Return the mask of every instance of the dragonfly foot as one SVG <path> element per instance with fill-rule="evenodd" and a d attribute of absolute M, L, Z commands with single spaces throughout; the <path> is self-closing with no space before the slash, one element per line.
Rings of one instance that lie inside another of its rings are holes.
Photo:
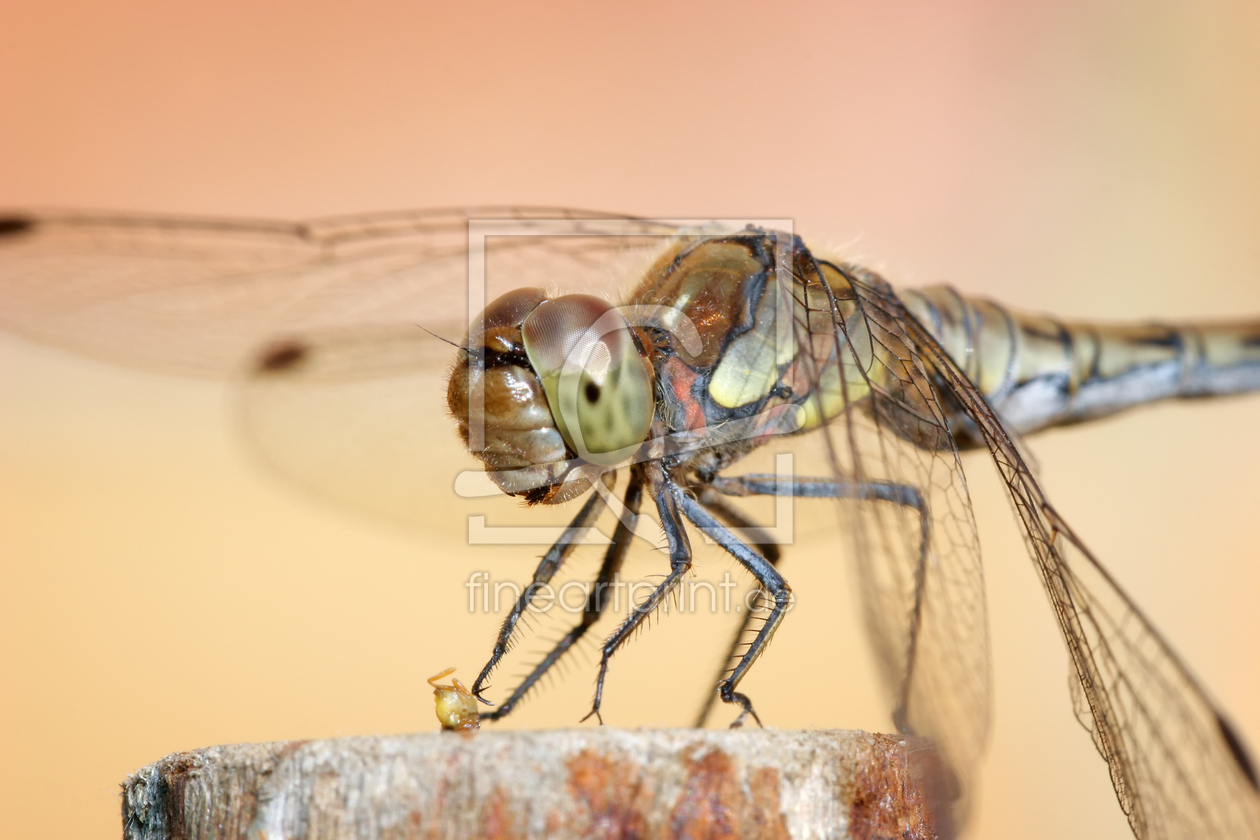
<path fill-rule="evenodd" d="M 596 718 L 600 726 L 605 725 L 598 707 L 595 707 L 579 721 L 584 722 L 592 717 Z"/>
<path fill-rule="evenodd" d="M 760 728 L 764 728 L 764 725 L 753 708 L 751 701 L 746 695 L 736 692 L 724 683 L 720 691 L 721 699 L 725 702 L 739 705 L 742 709 L 736 719 L 731 723 L 730 728 L 742 728 L 748 717 L 752 718 Z"/>

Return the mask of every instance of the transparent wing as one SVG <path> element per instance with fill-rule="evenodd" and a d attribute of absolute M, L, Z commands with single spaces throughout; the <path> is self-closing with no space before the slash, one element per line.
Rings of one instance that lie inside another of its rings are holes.
<path fill-rule="evenodd" d="M 945 404 L 897 311 L 889 309 L 882 295 L 852 277 L 825 287 L 817 281 L 806 283 L 806 305 L 798 308 L 798 336 L 807 332 L 817 360 L 817 383 L 824 403 L 840 394 L 846 406 L 824 429 L 828 454 L 837 475 L 867 485 L 888 485 L 905 489 L 896 501 L 865 498 L 840 502 L 842 529 L 851 540 L 865 624 L 894 707 L 894 721 L 901 730 L 932 738 L 947 772 L 938 792 L 952 803 L 955 825 L 965 823 L 974 776 L 986 743 L 990 717 L 991 691 L 985 596 L 979 547 L 969 494 L 948 419 L 953 407 Z M 799 277 L 819 276 L 817 267 L 804 267 Z"/>
<path fill-rule="evenodd" d="M 1050 505 L 1016 445 L 973 385 L 927 332 L 917 324 L 886 285 L 877 282 L 861 290 L 870 311 L 878 307 L 900 325 L 898 330 L 927 374 L 920 383 L 953 403 L 977 425 L 1008 487 L 1029 548 L 1049 596 L 1074 666 L 1073 693 L 1077 714 L 1109 766 L 1113 786 L 1136 836 L 1145 840 L 1160 838 L 1260 838 L 1260 799 L 1255 776 L 1239 740 L 1205 692 L 1161 636 Z M 920 682 L 919 669 L 931 669 L 927 681 L 945 686 L 961 678 L 962 697 L 972 692 L 971 675 L 956 673 L 957 665 L 942 667 L 922 655 L 910 661 L 909 684 Z M 934 703 L 917 708 L 934 729 L 956 725 L 961 706 L 953 708 Z M 969 621 L 975 601 L 952 604 L 939 599 L 942 608 Z M 959 658 L 952 646 L 963 639 L 945 635 L 938 642 L 949 658 Z M 917 731 L 912 692 L 908 720 Z M 944 596 L 953 592 L 947 582 L 937 590 Z M 935 626 L 925 621 L 924 632 Z"/>
<path fill-rule="evenodd" d="M 629 277 L 677 226 L 608 214 L 549 208 L 490 207 L 461 210 L 426 210 L 292 222 L 249 221 L 60 212 L 9 214 L 0 219 L 0 329 L 109 361 L 180 375 L 244 378 L 244 431 L 263 462 L 312 490 L 362 512 L 416 525 L 415 500 L 430 476 L 423 469 L 437 432 L 447 436 L 444 384 L 439 375 L 455 351 L 429 331 L 458 343 L 469 323 L 469 220 L 510 221 L 510 231 L 483 239 L 484 301 L 520 286 L 607 293 Z"/>
<path fill-rule="evenodd" d="M 597 285 L 608 278 L 599 267 L 610 252 L 625 248 L 634 235 L 673 230 L 672 226 L 604 214 L 540 208 L 476 208 L 468 210 L 427 210 L 293 222 L 211 220 L 172 217 L 55 213 L 13 214 L 0 219 L 0 326 L 10 331 L 112 361 L 186 375 L 219 376 L 242 373 L 259 347 L 279 334 L 407 322 L 444 328 L 467 323 L 469 219 L 515 220 L 519 236 L 499 236 L 487 242 L 485 270 L 489 296 L 523 285 Z M 531 229 L 547 230 L 552 236 L 530 236 Z"/>
<path fill-rule="evenodd" d="M 442 367 L 435 367 L 434 344 L 449 352 L 450 348 L 413 326 L 403 324 L 290 335 L 272 358 L 287 358 L 285 365 L 262 366 L 245 381 L 241 394 L 239 421 L 246 443 L 259 463 L 319 498 L 363 515 L 431 534 L 450 523 L 449 509 L 434 503 L 448 491 L 455 476 L 443 473 L 476 466 L 463 454 L 444 403 L 446 381 Z"/>

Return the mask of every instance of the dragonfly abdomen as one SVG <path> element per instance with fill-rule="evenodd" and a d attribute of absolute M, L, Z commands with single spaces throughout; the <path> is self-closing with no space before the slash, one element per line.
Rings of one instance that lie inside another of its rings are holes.
<path fill-rule="evenodd" d="M 928 329 L 1010 425 L 1021 432 L 1084 421 L 1157 400 L 1224 395 L 1260 389 L 1260 320 L 1173 325 L 1118 325 L 1072 322 L 1011 309 L 985 299 L 964 297 L 948 286 L 901 292 L 901 297 L 917 319 Z"/>

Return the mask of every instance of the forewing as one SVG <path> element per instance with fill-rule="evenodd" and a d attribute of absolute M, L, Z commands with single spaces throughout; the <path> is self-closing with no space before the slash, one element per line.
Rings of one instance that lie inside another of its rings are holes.
<path fill-rule="evenodd" d="M 1236 734 L 1181 660 L 1053 508 L 998 418 L 944 351 L 889 294 L 885 303 L 891 311 L 901 311 L 906 333 L 955 400 L 976 423 L 1009 490 L 1031 554 L 1049 596 L 1076 671 L 1071 684 L 1077 714 L 1109 766 L 1112 782 L 1135 835 L 1143 840 L 1189 840 L 1193 838 L 1260 838 L 1260 799 L 1254 771 Z"/>
<path fill-rule="evenodd" d="M 444 409 L 445 375 L 432 365 L 433 344 L 450 349 L 413 325 L 296 334 L 275 347 L 275 366 L 262 368 L 242 386 L 239 418 L 244 439 L 258 462 L 324 500 L 365 515 L 432 534 L 451 520 L 450 506 L 436 504 L 452 486 L 452 469 L 476 469 L 477 462 L 460 451 L 454 424 Z"/>
<path fill-rule="evenodd" d="M 808 286 L 811 325 L 797 331 L 810 333 L 820 359 L 818 378 L 824 393 L 842 393 L 847 407 L 824 428 L 830 457 L 836 474 L 871 487 L 887 485 L 914 491 L 897 502 L 867 498 L 840 502 L 843 528 L 853 540 L 863 613 L 885 686 L 893 699 L 895 724 L 902 730 L 931 738 L 946 769 L 939 792 L 952 803 L 955 825 L 965 822 L 971 784 L 986 742 L 990 716 L 991 692 L 984 587 L 978 540 L 966 483 L 948 421 L 948 410 L 898 312 L 889 309 L 881 288 L 865 286 L 854 277 L 847 290 L 838 282 L 830 295 L 817 282 Z"/>
<path fill-rule="evenodd" d="M 243 379 L 243 428 L 251 446 L 268 466 L 346 507 L 406 524 L 426 525 L 421 498 L 437 478 L 430 468 L 435 440 L 458 448 L 445 406 L 445 372 L 467 327 L 470 307 L 522 286 L 612 294 L 678 226 L 586 211 L 493 207 L 462 210 L 427 210 L 294 222 L 243 221 L 112 214 L 35 213 L 7 215 L 0 222 L 0 328 L 101 359 L 160 372 Z M 469 220 L 500 220 L 499 233 L 477 240 L 484 285 L 470 296 Z"/>
<path fill-rule="evenodd" d="M 494 207 L 463 210 L 428 210 L 292 222 L 245 221 L 111 214 L 46 213 L 14 214 L 0 219 L 0 328 L 106 360 L 160 371 L 200 376 L 233 376 L 248 371 L 259 349 L 278 336 L 381 325 L 419 324 L 459 340 L 468 321 L 469 219 L 513 220 L 519 234 L 486 240 L 486 300 L 521 285 L 595 285 L 607 279 L 598 267 L 605 256 L 625 247 L 633 234 L 668 232 L 672 226 L 583 211 Z M 555 235 L 531 236 L 539 228 Z"/>

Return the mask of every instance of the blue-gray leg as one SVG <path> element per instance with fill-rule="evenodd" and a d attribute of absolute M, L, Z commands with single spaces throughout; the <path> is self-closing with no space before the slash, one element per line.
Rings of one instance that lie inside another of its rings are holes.
<path fill-rule="evenodd" d="M 700 496 L 701 503 L 729 525 L 743 529 L 748 533 L 764 533 L 752 526 L 742 514 L 724 501 L 717 494 L 735 497 L 763 495 L 840 499 L 871 499 L 912 507 L 919 512 L 921 526 L 921 542 L 918 575 L 920 579 L 925 570 L 926 553 L 930 542 L 930 519 L 926 503 L 920 491 L 915 487 L 882 481 L 856 482 L 830 479 L 795 477 L 786 480 L 771 474 L 750 474 L 736 477 L 714 476 Z M 718 692 L 708 694 L 696 720 L 696 727 L 705 725 L 724 684 L 736 673 L 727 666 L 738 654 L 757 614 L 749 611 L 741 622 L 717 676 Z M 781 554 L 767 535 L 757 540 L 758 546 L 769 563 L 776 564 Z M 918 634 L 912 631 L 912 646 Z M 752 649 L 741 658 L 739 667 Z M 764 635 L 759 633 L 753 644 Z"/>

